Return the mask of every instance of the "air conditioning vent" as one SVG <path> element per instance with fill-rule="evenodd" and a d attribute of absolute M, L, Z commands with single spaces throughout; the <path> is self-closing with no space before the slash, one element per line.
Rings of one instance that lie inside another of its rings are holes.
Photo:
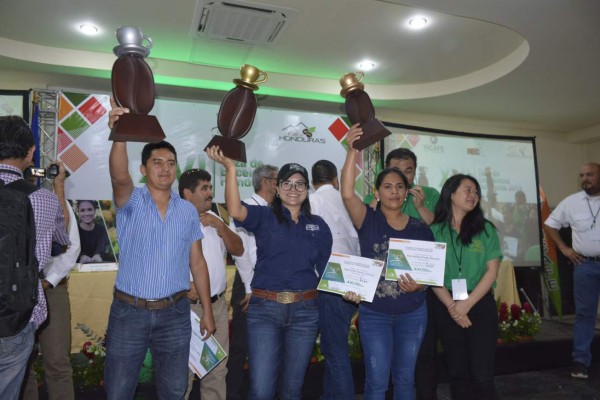
<path fill-rule="evenodd" d="M 297 11 L 290 8 L 247 2 L 238 0 L 220 1 L 197 0 L 196 10 L 192 24 L 192 36 L 200 38 L 207 38 L 260 46 L 267 46 L 276 42 L 287 28 Z"/>

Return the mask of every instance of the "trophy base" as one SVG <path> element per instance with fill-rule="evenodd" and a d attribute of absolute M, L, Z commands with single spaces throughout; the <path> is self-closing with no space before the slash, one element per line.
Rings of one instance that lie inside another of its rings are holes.
<path fill-rule="evenodd" d="M 156 117 L 151 115 L 135 114 L 123 114 L 115 124 L 112 129 L 108 140 L 119 142 L 143 142 L 156 143 L 165 139 L 165 134 Z"/>
<path fill-rule="evenodd" d="M 205 146 L 204 151 L 213 146 L 218 145 L 224 156 L 225 156 L 231 159 L 245 163 L 247 162 L 245 147 L 245 143 L 239 140 L 230 138 L 226 138 L 221 136 L 213 136 L 213 137 L 206 147 Z"/>
<path fill-rule="evenodd" d="M 390 135 L 391 133 L 379 120 L 375 119 L 369 121 L 361 124 L 362 131 L 363 129 L 363 134 L 360 139 L 353 143 L 353 147 L 358 150 L 362 150 L 379 141 Z"/>

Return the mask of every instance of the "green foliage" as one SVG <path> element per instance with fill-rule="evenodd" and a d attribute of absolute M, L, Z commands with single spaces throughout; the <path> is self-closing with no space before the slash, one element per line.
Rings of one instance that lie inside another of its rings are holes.
<path fill-rule="evenodd" d="M 499 339 L 506 343 L 514 343 L 525 337 L 533 338 L 539 332 L 540 326 L 542 321 L 540 315 L 532 309 L 531 305 L 524 303 L 522 308 L 514 303 L 509 307 L 505 302 L 498 305 L 498 319 Z"/>

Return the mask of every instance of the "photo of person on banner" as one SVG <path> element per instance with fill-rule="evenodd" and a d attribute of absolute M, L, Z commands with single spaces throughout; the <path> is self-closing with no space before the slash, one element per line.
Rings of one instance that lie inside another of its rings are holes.
<path fill-rule="evenodd" d="M 71 202 L 77 216 L 78 220 L 79 233 L 81 241 L 81 252 L 77 261 L 80 263 L 90 263 L 115 262 L 115 258 L 104 221 L 99 211 L 98 202 L 95 200 L 79 200 Z"/>

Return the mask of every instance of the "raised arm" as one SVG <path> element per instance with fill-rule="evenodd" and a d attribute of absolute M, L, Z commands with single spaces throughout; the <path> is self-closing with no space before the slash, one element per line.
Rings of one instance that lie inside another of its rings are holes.
<path fill-rule="evenodd" d="M 55 178 L 53 182 L 53 186 L 54 192 L 58 198 L 63 212 L 65 228 L 68 230 L 70 219 L 70 212 L 69 214 L 70 206 L 69 208 L 66 201 L 64 185 L 66 177 L 66 173 L 63 162 L 58 160 L 54 162 L 59 166 L 59 174 Z"/>
<path fill-rule="evenodd" d="M 212 146 L 206 150 L 209 158 L 224 166 L 226 170 L 225 189 L 225 198 L 228 212 L 231 217 L 238 221 L 244 221 L 247 216 L 247 208 L 242 204 L 239 191 L 235 164 L 233 160 L 224 156 L 218 146 Z"/>
<path fill-rule="evenodd" d="M 360 138 L 363 132 L 358 123 L 351 127 L 346 139 L 349 145 L 348 151 L 341 175 L 341 194 L 344 204 L 353 223 L 356 228 L 360 228 L 366 215 L 366 206 L 355 192 L 355 168 L 358 151 L 353 148 L 353 143 Z"/>
<path fill-rule="evenodd" d="M 116 206 L 120 208 L 126 204 L 134 188 L 133 181 L 129 173 L 128 159 L 126 142 L 113 142 L 110 153 L 109 160 L 109 169 L 114 197 Z M 110 101 L 112 109 L 109 113 L 109 128 L 113 128 L 114 125 L 118 120 L 120 116 L 130 111 L 126 108 L 118 107 L 113 98 L 111 97 Z"/>

